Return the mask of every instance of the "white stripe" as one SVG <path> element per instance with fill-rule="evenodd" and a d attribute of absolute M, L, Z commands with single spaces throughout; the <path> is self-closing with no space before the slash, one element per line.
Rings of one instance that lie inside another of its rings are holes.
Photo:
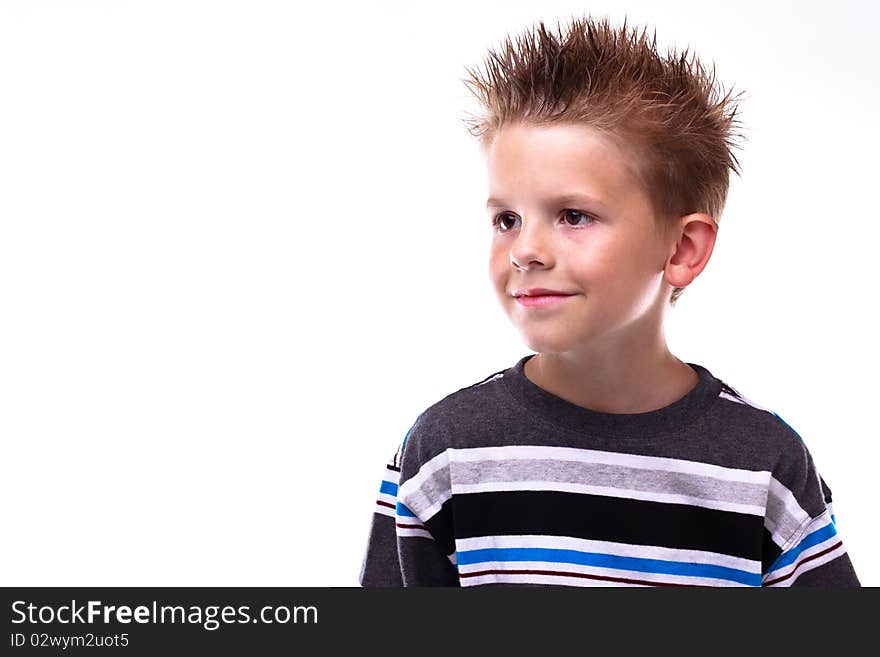
<path fill-rule="evenodd" d="M 428 531 L 424 529 L 410 528 L 404 528 L 397 526 L 396 529 L 397 535 L 400 537 L 419 537 L 428 538 L 433 540 L 433 536 Z"/>
<path fill-rule="evenodd" d="M 739 398 L 737 398 L 723 391 L 722 391 L 719 396 L 732 401 L 750 406 L 770 413 L 776 415 L 771 409 L 758 404 L 741 394 L 740 394 Z"/>
<path fill-rule="evenodd" d="M 456 539 L 456 550 L 460 552 L 471 550 L 491 548 L 526 548 L 531 547 L 576 550 L 581 552 L 606 554 L 630 557 L 715 565 L 737 569 L 757 574 L 761 574 L 761 562 L 757 561 L 709 551 L 593 540 L 564 536 L 538 535 L 498 535 L 460 539 Z"/>
<path fill-rule="evenodd" d="M 646 580 L 650 582 L 688 584 L 701 586 L 724 587 L 748 587 L 748 585 L 731 580 L 717 578 L 697 577 L 580 565 L 581 564 L 560 564 L 552 562 L 529 561 L 515 562 L 486 562 L 478 564 L 476 568 L 459 567 L 460 575 L 483 570 L 525 570 L 530 569 L 557 572 L 571 572 L 634 580 Z M 468 585 L 494 583 L 541 583 L 572 586 L 602 586 L 606 587 L 627 586 L 651 586 L 632 582 L 620 582 L 573 576 L 530 573 L 493 573 L 484 575 L 468 577 L 460 576 L 462 586 Z"/>
<path fill-rule="evenodd" d="M 396 500 L 395 496 L 385 493 L 377 493 L 377 501 L 381 500 L 388 503 L 392 505 L 392 511 L 396 506 Z"/>
<path fill-rule="evenodd" d="M 504 491 L 530 490 L 535 491 L 556 491 L 600 495 L 611 497 L 679 504 L 737 512 L 763 517 L 765 509 L 761 506 L 702 498 L 680 494 L 625 489 L 618 487 L 610 487 L 552 481 L 525 481 L 503 482 L 488 481 L 475 484 L 455 484 L 456 494 Z"/>
<path fill-rule="evenodd" d="M 379 514 L 388 516 L 396 519 L 396 514 L 394 509 L 386 507 L 385 506 L 376 504 L 374 509 L 375 513 L 379 513 Z"/>
<path fill-rule="evenodd" d="M 419 518 L 417 517 L 402 515 L 398 514 L 397 517 L 399 521 L 408 524 L 423 526 L 423 524 Z"/>
<path fill-rule="evenodd" d="M 744 401 L 735 396 L 728 393 L 722 390 L 719 394 L 719 397 L 738 403 L 744 405 L 748 405 Z"/>
<path fill-rule="evenodd" d="M 375 512 L 379 514 L 384 516 L 388 516 L 392 518 L 397 518 L 396 514 L 394 513 L 394 509 L 390 509 L 386 506 L 382 506 L 381 504 L 376 504 Z"/>

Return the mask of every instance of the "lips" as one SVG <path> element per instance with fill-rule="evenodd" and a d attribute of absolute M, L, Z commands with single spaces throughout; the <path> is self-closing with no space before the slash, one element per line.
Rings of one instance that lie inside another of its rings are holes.
<path fill-rule="evenodd" d="M 529 308 L 549 308 L 563 303 L 574 294 L 544 294 L 535 296 L 527 295 L 516 296 L 516 301 L 522 306 Z"/>
<path fill-rule="evenodd" d="M 526 289 L 519 289 L 512 295 L 517 298 L 524 297 L 557 296 L 571 296 L 575 293 L 569 293 L 564 291 L 546 288 L 530 288 Z"/>

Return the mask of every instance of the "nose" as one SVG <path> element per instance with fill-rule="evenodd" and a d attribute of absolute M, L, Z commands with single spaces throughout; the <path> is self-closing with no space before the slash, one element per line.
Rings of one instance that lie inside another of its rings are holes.
<path fill-rule="evenodd" d="M 549 238 L 545 233 L 544 227 L 538 222 L 529 222 L 523 221 L 521 229 L 510 247 L 510 256 L 511 264 L 515 269 L 526 270 L 533 268 L 546 267 L 551 259 L 549 244 Z"/>

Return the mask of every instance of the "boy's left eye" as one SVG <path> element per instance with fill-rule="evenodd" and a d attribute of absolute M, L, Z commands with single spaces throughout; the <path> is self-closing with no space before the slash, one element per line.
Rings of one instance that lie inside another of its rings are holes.
<path fill-rule="evenodd" d="M 583 217 L 591 221 L 592 221 L 592 217 L 585 213 L 575 210 L 567 209 L 563 211 L 563 215 L 567 218 L 573 215 Z"/>

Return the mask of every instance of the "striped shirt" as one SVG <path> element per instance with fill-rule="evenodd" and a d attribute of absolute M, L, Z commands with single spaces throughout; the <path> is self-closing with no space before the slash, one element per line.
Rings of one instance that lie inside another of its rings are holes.
<path fill-rule="evenodd" d="M 801 437 L 778 414 L 749 400 L 700 365 L 688 363 L 699 375 L 698 383 L 683 398 L 661 409 L 637 414 L 611 414 L 584 408 L 542 389 L 524 375 L 524 365 L 532 353 L 510 367 L 451 394 L 422 412 L 399 443 L 384 469 L 359 578 L 361 586 L 475 586 L 484 585 L 631 586 L 861 586 L 836 527 L 830 488 L 819 474 Z"/>

